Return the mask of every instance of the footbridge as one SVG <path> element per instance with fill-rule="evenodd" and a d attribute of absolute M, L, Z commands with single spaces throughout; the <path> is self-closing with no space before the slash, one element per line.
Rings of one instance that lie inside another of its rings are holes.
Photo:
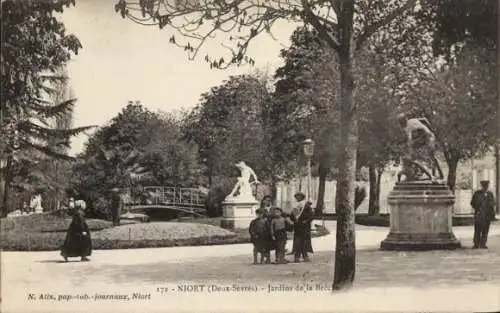
<path fill-rule="evenodd" d="M 163 210 L 171 210 L 189 215 L 202 216 L 206 216 L 205 205 L 207 190 L 203 188 L 186 188 L 162 186 L 145 186 L 143 194 L 148 194 L 143 201 L 134 201 L 130 196 L 126 196 L 125 203 L 126 209 L 130 212 L 136 212 L 154 209 Z"/>

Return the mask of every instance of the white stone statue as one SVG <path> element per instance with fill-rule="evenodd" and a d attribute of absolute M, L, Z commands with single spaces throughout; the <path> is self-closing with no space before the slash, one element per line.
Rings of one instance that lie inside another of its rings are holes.
<path fill-rule="evenodd" d="M 240 162 L 234 165 L 240 170 L 240 176 L 238 180 L 233 189 L 226 199 L 232 201 L 240 201 L 244 202 L 247 201 L 251 202 L 255 202 L 256 200 L 253 195 L 252 190 L 252 184 L 258 184 L 259 182 L 257 176 L 253 170 L 253 169 L 248 166 L 244 161 L 240 161 Z M 249 181 L 253 175 L 254 181 L 251 182 Z"/>
<path fill-rule="evenodd" d="M 31 201 L 30 204 L 30 208 L 36 213 L 41 213 L 43 212 L 43 208 L 41 204 L 42 202 L 42 198 L 40 194 L 39 194 L 35 196 L 34 196 Z"/>

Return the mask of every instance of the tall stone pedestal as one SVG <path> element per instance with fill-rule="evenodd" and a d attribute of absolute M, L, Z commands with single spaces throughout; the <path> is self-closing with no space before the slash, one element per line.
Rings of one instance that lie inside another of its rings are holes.
<path fill-rule="evenodd" d="M 223 218 L 221 222 L 221 227 L 228 229 L 243 228 L 248 228 L 250 223 L 255 217 L 255 212 L 258 207 L 258 202 L 252 200 L 243 202 L 236 199 L 234 200 L 227 200 L 223 202 Z"/>
<path fill-rule="evenodd" d="M 381 242 L 381 250 L 402 250 L 406 251 L 417 250 L 457 249 L 461 247 L 460 241 L 453 235 L 452 226 L 453 206 L 455 198 L 446 185 L 441 183 L 401 182 L 403 183 L 397 183 L 393 190 L 388 197 L 388 201 L 390 209 L 390 232 L 385 240 Z"/>

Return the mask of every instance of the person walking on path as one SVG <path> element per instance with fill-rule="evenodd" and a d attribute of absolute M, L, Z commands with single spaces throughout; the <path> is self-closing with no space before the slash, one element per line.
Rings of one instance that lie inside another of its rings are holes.
<path fill-rule="evenodd" d="M 474 235 L 473 239 L 474 249 L 480 248 L 487 249 L 486 243 L 491 221 L 495 218 L 495 200 L 492 192 L 488 190 L 489 186 L 489 181 L 485 180 L 480 182 L 482 188 L 474 193 L 471 201 L 471 205 L 474 210 Z"/>
<path fill-rule="evenodd" d="M 292 211 L 291 217 L 294 227 L 293 244 L 294 262 L 299 262 L 301 256 L 305 262 L 311 261 L 309 259 L 308 253 L 313 253 L 311 241 L 311 225 L 313 218 L 313 212 L 310 201 L 306 201 L 304 193 L 298 192 L 294 196 L 298 204 Z"/>
<path fill-rule="evenodd" d="M 89 229 L 84 217 L 84 213 L 83 209 L 79 207 L 75 207 L 72 212 L 73 214 L 72 221 L 67 232 L 65 240 L 63 245 L 61 249 L 61 255 L 67 263 L 69 257 L 80 257 L 82 261 L 89 261 L 88 256 L 90 256 L 92 251 L 91 237 Z"/>

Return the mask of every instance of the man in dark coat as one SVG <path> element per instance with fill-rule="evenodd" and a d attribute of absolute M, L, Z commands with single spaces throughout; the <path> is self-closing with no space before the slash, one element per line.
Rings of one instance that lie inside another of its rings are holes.
<path fill-rule="evenodd" d="M 69 257 L 81 257 L 81 261 L 90 261 L 87 257 L 91 255 L 92 250 L 91 239 L 89 228 L 84 218 L 84 211 L 80 208 L 74 208 L 73 211 L 73 216 L 72 221 L 66 235 L 65 241 L 61 249 L 61 255 L 66 262 Z"/>
<path fill-rule="evenodd" d="M 120 224 L 120 217 L 123 205 L 123 202 L 121 197 L 119 193 L 119 189 L 118 188 L 114 188 L 110 191 L 112 191 L 111 196 L 111 209 L 113 226 L 119 226 Z"/>
<path fill-rule="evenodd" d="M 482 248 L 487 249 L 486 243 L 490 225 L 495 216 L 495 200 L 492 192 L 488 190 L 489 186 L 489 181 L 481 181 L 481 186 L 482 188 L 474 193 L 471 201 L 471 205 L 474 210 L 475 223 L 474 224 L 474 230 L 473 249 Z"/>
<path fill-rule="evenodd" d="M 293 251 L 295 257 L 294 260 L 295 262 L 299 262 L 301 256 L 305 262 L 309 261 L 308 253 L 313 253 L 311 241 L 311 223 L 314 216 L 310 201 L 305 201 L 305 195 L 300 192 L 295 194 L 295 198 L 299 204 L 292 210 L 291 218 L 294 224 L 294 228 Z"/>

